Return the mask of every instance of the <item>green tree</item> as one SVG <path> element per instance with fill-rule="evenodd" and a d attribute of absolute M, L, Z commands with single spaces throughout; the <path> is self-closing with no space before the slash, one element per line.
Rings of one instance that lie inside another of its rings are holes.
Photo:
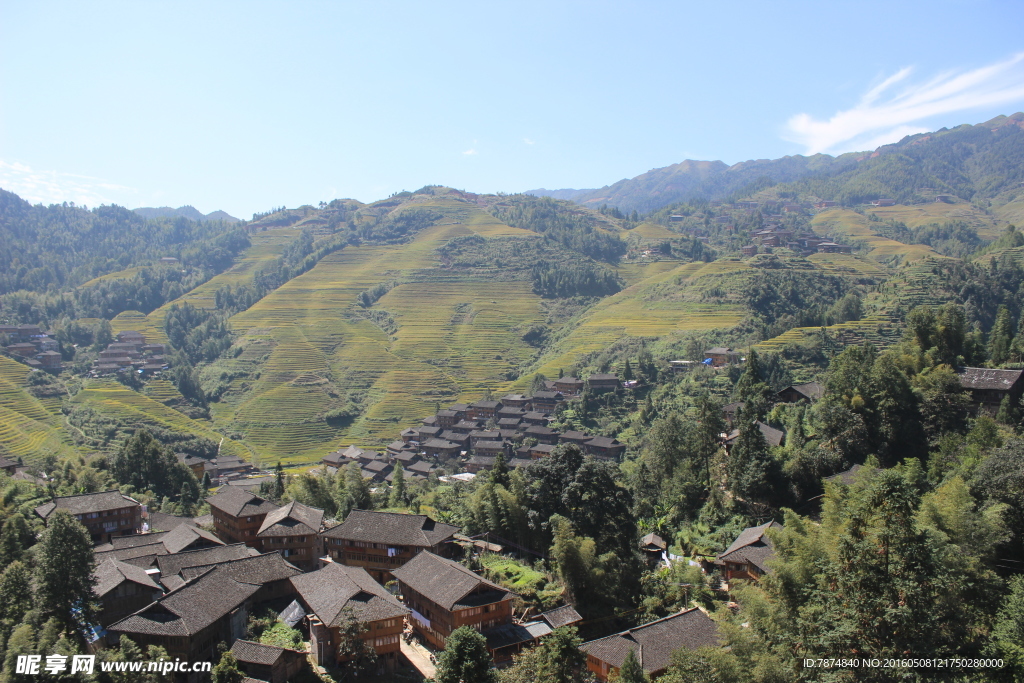
<path fill-rule="evenodd" d="M 372 505 L 369 487 L 357 462 L 347 464 L 345 472 L 347 503 L 347 508 L 346 512 L 355 509 L 372 509 Z"/>
<path fill-rule="evenodd" d="M 486 645 L 486 640 L 480 633 L 468 626 L 462 626 L 452 632 L 445 642 L 445 649 L 438 659 L 435 677 L 436 683 L 490 683 L 497 679 L 491 667 L 492 661 Z"/>
<path fill-rule="evenodd" d="M 104 661 L 113 662 L 162 661 L 170 660 L 167 653 L 163 648 L 151 645 L 145 651 L 125 635 L 121 635 L 117 649 L 102 651 L 99 658 Z M 112 672 L 108 674 L 112 683 L 160 683 L 165 680 L 160 672 Z"/>
<path fill-rule="evenodd" d="M 730 451 L 726 467 L 729 489 L 736 495 L 750 502 L 767 502 L 773 498 L 778 481 L 778 465 L 772 455 L 768 444 L 757 422 L 749 419 L 741 423 L 739 436 Z"/>
<path fill-rule="evenodd" d="M 31 582 L 31 574 L 22 562 L 16 560 L 6 566 L 0 577 L 0 620 L 15 624 L 19 623 L 27 612 L 32 608 L 34 603 Z"/>
<path fill-rule="evenodd" d="M 623 369 L 623 381 L 631 381 L 633 378 L 633 373 L 631 365 L 628 357 L 625 361 Z"/>
<path fill-rule="evenodd" d="M 201 486 L 204 491 L 208 491 L 212 486 L 212 480 L 208 471 L 204 471 Z"/>
<path fill-rule="evenodd" d="M 490 481 L 497 485 L 508 488 L 510 482 L 508 465 L 504 454 L 500 453 L 496 456 L 494 464 L 489 473 Z"/>
<path fill-rule="evenodd" d="M 987 652 L 988 656 L 1002 658 L 1005 663 L 1007 679 L 1015 681 L 1024 681 L 1024 575 L 1019 575 L 1012 578 L 1009 583 L 1010 590 L 997 614 L 990 644 Z"/>
<path fill-rule="evenodd" d="M 390 490 L 388 505 L 394 508 L 406 506 L 407 501 L 407 496 L 406 487 L 404 479 L 404 469 L 400 462 L 395 465 L 391 491 Z"/>
<path fill-rule="evenodd" d="M 27 683 L 38 680 L 38 676 L 16 673 L 17 656 L 37 654 L 37 641 L 36 632 L 32 625 L 26 623 L 18 626 L 10 636 L 7 643 L 3 670 L 0 674 L 0 683 Z"/>
<path fill-rule="evenodd" d="M 591 680 L 586 667 L 586 657 L 579 647 L 583 641 L 578 635 L 575 627 L 562 627 L 554 630 L 540 641 L 538 646 L 526 650 L 516 658 L 514 664 L 498 673 L 498 683 L 586 683 Z"/>
<path fill-rule="evenodd" d="M 5 567 L 17 560 L 22 559 L 25 550 L 34 544 L 35 538 L 24 517 L 19 513 L 13 513 L 4 523 L 0 535 L 0 567 Z"/>
<path fill-rule="evenodd" d="M 228 650 L 222 654 L 219 661 L 212 669 L 212 683 L 242 683 L 245 677 L 238 667 L 237 661 L 232 653 Z"/>
<path fill-rule="evenodd" d="M 645 672 L 636 656 L 635 651 L 630 649 L 627 654 L 617 676 L 614 680 L 618 683 L 649 683 L 650 679 Z"/>
<path fill-rule="evenodd" d="M 992 365 L 997 366 L 1001 365 L 1008 360 L 1011 352 L 1011 345 L 1013 341 L 1013 327 L 1009 309 L 1004 305 L 1000 305 L 998 310 L 994 325 L 991 330 L 988 348 L 989 359 Z"/>
<path fill-rule="evenodd" d="M 65 510 L 57 509 L 51 514 L 35 551 L 36 563 L 36 598 L 39 609 L 45 615 L 55 617 L 65 633 L 82 632 L 95 614 L 95 599 L 92 574 L 94 565 L 91 539 L 86 528 Z"/>

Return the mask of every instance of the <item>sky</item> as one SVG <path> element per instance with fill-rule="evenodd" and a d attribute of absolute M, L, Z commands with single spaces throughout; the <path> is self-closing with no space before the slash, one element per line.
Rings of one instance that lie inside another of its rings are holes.
<path fill-rule="evenodd" d="M 602 2 L 393 2 L 231 1 L 63 2 L 0 0 L 0 186 L 34 203 L 117 204 L 134 207 L 192 205 L 205 213 L 220 209 L 244 219 L 257 212 L 349 197 L 368 202 L 433 183 L 479 192 L 598 187 L 687 159 L 741 160 L 871 149 L 913 133 L 980 122 L 1024 109 L 1024 4 L 1018 1 L 836 2 Z"/>

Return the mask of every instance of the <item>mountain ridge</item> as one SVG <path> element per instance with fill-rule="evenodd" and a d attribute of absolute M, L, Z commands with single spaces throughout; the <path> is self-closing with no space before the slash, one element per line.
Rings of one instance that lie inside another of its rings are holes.
<path fill-rule="evenodd" d="M 240 220 L 221 210 L 217 210 L 208 214 L 204 214 L 190 205 L 185 205 L 177 208 L 167 207 L 140 207 L 132 210 L 136 213 L 147 219 L 171 217 L 176 217 L 181 216 L 193 220 L 202 222 L 206 221 L 221 220 L 229 222 L 240 222 Z"/>

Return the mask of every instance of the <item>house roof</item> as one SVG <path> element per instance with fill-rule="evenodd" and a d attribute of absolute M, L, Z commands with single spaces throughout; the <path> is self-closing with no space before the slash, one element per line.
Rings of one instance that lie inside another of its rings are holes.
<path fill-rule="evenodd" d="M 611 448 L 623 446 L 618 440 L 608 437 L 595 437 L 584 443 L 585 445 L 600 448 Z"/>
<path fill-rule="evenodd" d="M 582 616 L 576 611 L 572 605 L 563 605 L 563 606 L 547 611 L 538 616 L 549 624 L 552 629 L 573 624 L 582 621 Z"/>
<path fill-rule="evenodd" d="M 852 485 L 855 481 L 859 473 L 865 466 L 859 464 L 855 464 L 848 469 L 824 478 L 825 481 L 840 483 L 846 485 Z M 877 471 L 877 468 L 871 467 L 866 468 L 872 472 Z"/>
<path fill-rule="evenodd" d="M 416 515 L 386 512 L 377 512 L 357 509 L 352 511 L 343 522 L 324 533 L 325 537 L 334 538 L 427 548 L 449 539 L 460 530 L 458 527 L 435 521 L 424 515 Z"/>
<path fill-rule="evenodd" d="M 223 541 L 213 534 L 205 530 L 196 527 L 190 524 L 181 524 L 165 534 L 161 540 L 168 552 L 172 554 L 181 552 L 197 541 L 205 541 L 214 545 L 221 546 L 226 545 Z"/>
<path fill-rule="evenodd" d="M 989 390 L 999 390 L 1008 391 L 1019 381 L 1024 370 L 1008 370 L 966 367 L 958 372 L 961 385 L 964 389 Z"/>
<path fill-rule="evenodd" d="M 780 394 L 791 389 L 811 400 L 815 400 L 819 399 L 823 396 L 824 390 L 821 384 L 817 382 L 810 382 L 808 383 L 795 385 L 791 385 L 777 393 Z"/>
<path fill-rule="evenodd" d="M 292 653 L 302 657 L 304 653 L 297 651 L 264 644 L 252 641 L 239 639 L 234 642 L 231 648 L 232 653 L 238 662 L 273 667 L 285 653 Z"/>
<path fill-rule="evenodd" d="M 323 510 L 305 505 L 296 501 L 292 501 L 286 505 L 270 513 L 266 517 L 257 534 L 258 537 L 303 535 L 315 535 L 321 530 L 324 514 Z"/>
<path fill-rule="evenodd" d="M 505 624 L 481 631 L 486 641 L 488 649 L 493 650 L 535 641 L 551 633 L 552 629 L 545 621 L 531 621 L 533 622 Z"/>
<path fill-rule="evenodd" d="M 184 552 L 156 557 L 156 563 L 162 576 L 175 575 L 187 568 L 199 566 L 207 566 L 251 556 L 259 551 L 249 548 L 243 543 L 234 544 Z"/>
<path fill-rule="evenodd" d="M 629 651 L 633 651 L 643 669 L 649 673 L 661 671 L 669 667 L 672 652 L 681 648 L 694 649 L 704 646 L 719 647 L 718 625 L 699 609 L 694 608 L 603 638 L 584 643 L 581 647 L 583 651 L 612 666 L 621 668 Z"/>
<path fill-rule="evenodd" d="M 149 511 L 148 522 L 151 530 L 166 531 L 170 531 L 182 524 L 194 524 L 193 519 L 188 517 L 182 517 L 161 512 Z"/>
<path fill-rule="evenodd" d="M 215 495 L 205 499 L 211 506 L 218 509 L 233 517 L 250 516 L 269 513 L 279 508 L 274 504 L 238 487 L 224 487 Z"/>
<path fill-rule="evenodd" d="M 578 431 L 570 431 L 563 432 L 560 436 L 560 440 L 569 441 L 588 441 L 595 437 Z"/>
<path fill-rule="evenodd" d="M 515 594 L 479 576 L 459 563 L 438 556 L 427 551 L 420 553 L 404 565 L 392 570 L 392 574 L 403 584 L 445 609 L 450 611 L 457 607 L 467 607 L 493 603 L 511 599 Z"/>
<path fill-rule="evenodd" d="M 98 565 L 93 573 L 95 593 L 101 598 L 125 581 L 132 582 L 156 590 L 162 590 L 159 584 L 147 573 L 145 569 L 113 558 L 109 558 Z"/>
<path fill-rule="evenodd" d="M 470 407 L 476 408 L 491 409 L 495 409 L 502 405 L 501 404 L 500 401 L 488 400 L 481 400 L 473 403 Z"/>
<path fill-rule="evenodd" d="M 98 565 L 111 557 L 127 563 L 146 568 L 152 566 L 160 556 L 168 555 L 166 548 L 161 544 L 152 544 L 150 545 L 108 550 L 94 550 L 94 558 Z"/>
<path fill-rule="evenodd" d="M 667 544 L 661 537 L 654 533 L 650 533 L 643 537 L 642 544 L 645 548 L 663 550 L 667 548 Z"/>
<path fill-rule="evenodd" d="M 195 566 L 182 569 L 180 574 L 187 581 L 202 574 L 212 566 L 225 572 L 233 578 L 239 581 L 261 585 L 268 582 L 286 579 L 301 573 L 299 569 L 285 560 L 282 555 L 276 552 L 270 552 L 262 554 L 234 559 L 205 566 Z"/>
<path fill-rule="evenodd" d="M 764 534 L 769 528 L 783 528 L 781 524 L 772 521 L 762 525 L 744 529 L 733 543 L 722 553 L 718 557 L 716 561 L 726 561 L 740 563 L 751 563 L 763 572 L 768 572 L 766 561 L 772 557 L 774 553 L 770 539 Z"/>
<path fill-rule="evenodd" d="M 455 449 L 460 448 L 458 444 L 442 439 L 432 438 L 422 444 L 423 448 L 440 449 Z"/>
<path fill-rule="evenodd" d="M 109 626 L 107 631 L 178 637 L 193 636 L 229 613 L 254 595 L 262 587 L 257 583 L 243 582 L 230 575 L 220 567 L 213 567 L 139 611 Z"/>
<path fill-rule="evenodd" d="M 714 347 L 705 351 L 705 355 L 712 354 L 718 355 L 738 353 L 730 348 L 726 347 Z"/>
<path fill-rule="evenodd" d="M 614 374 L 599 373 L 588 376 L 588 381 L 618 381 L 618 376 Z"/>
<path fill-rule="evenodd" d="M 410 612 L 392 595 L 362 568 L 345 566 L 335 563 L 329 563 L 321 569 L 292 577 L 291 583 L 307 607 L 328 627 L 340 625 L 345 610 L 349 609 L 358 622 L 367 622 L 404 616 Z"/>
<path fill-rule="evenodd" d="M 50 502 L 36 508 L 35 512 L 45 520 L 56 509 L 64 509 L 75 515 L 84 514 L 122 508 L 140 506 L 139 502 L 114 490 L 102 492 L 69 496 L 56 497 Z"/>

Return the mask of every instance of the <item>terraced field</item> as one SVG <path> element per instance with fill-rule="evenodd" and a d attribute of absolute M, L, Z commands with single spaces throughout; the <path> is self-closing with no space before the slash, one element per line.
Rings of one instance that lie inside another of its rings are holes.
<path fill-rule="evenodd" d="M 744 312 L 739 306 L 708 304 L 665 293 L 695 283 L 704 275 L 718 275 L 745 270 L 750 268 L 740 261 L 718 261 L 710 263 L 659 262 L 648 265 L 643 272 L 647 277 L 641 280 L 636 269 L 620 268 L 620 273 L 629 282 L 631 278 L 636 278 L 628 288 L 597 303 L 583 318 L 575 330 L 562 340 L 543 358 L 536 371 L 550 377 L 557 376 L 559 370 L 567 370 L 588 353 L 602 350 L 624 336 L 663 336 L 674 332 L 730 328 L 741 322 Z M 525 377 L 514 385 L 521 389 L 527 387 L 530 377 Z"/>
<path fill-rule="evenodd" d="M 869 257 L 876 259 L 885 259 L 894 256 L 900 256 L 909 261 L 937 255 L 929 246 L 919 244 L 909 245 L 878 235 L 872 228 L 870 223 L 864 216 L 847 209 L 834 209 L 817 213 L 811 221 L 812 229 L 821 236 L 837 231 L 843 232 L 852 239 L 866 243 L 870 248 Z"/>
<path fill-rule="evenodd" d="M 433 413 L 434 403 L 482 393 L 508 383 L 505 375 L 531 359 L 533 351 L 520 339 L 523 331 L 540 319 L 539 300 L 526 282 L 503 282 L 441 271 L 434 250 L 456 236 L 475 234 L 487 237 L 530 236 L 534 233 L 505 225 L 473 205 L 444 199 L 416 204 L 442 212 L 446 217 L 403 245 L 348 247 L 323 259 L 315 268 L 287 283 L 248 310 L 231 318 L 232 327 L 244 336 L 243 345 L 259 343 L 266 358 L 257 361 L 259 376 L 247 390 L 229 393 L 228 405 L 215 409 L 216 419 L 245 434 L 246 442 L 266 457 L 291 462 L 322 457 L 323 450 L 345 440 L 377 445 L 394 439 L 398 421 L 408 422 L 410 415 Z M 399 283 L 367 312 L 356 304 L 359 292 L 389 280 Z M 325 421 L 325 416 L 350 402 L 358 402 L 366 408 L 353 422 Z M 387 331 L 367 317 L 379 315 Z"/>
<path fill-rule="evenodd" d="M 23 365 L 5 356 L 0 356 L 0 454 L 13 458 L 21 456 L 26 463 L 37 462 L 50 455 L 60 456 L 73 452 L 74 448 L 61 428 L 60 398 L 40 400 L 25 390 L 24 383 L 30 371 Z"/>
<path fill-rule="evenodd" d="M 222 436 L 213 430 L 209 423 L 191 419 L 154 399 L 129 389 L 112 380 L 91 380 L 71 400 L 72 405 L 82 405 L 91 407 L 99 413 L 117 419 L 122 423 L 133 428 L 157 427 L 178 432 L 188 433 L 207 438 L 215 442 L 221 442 Z M 224 438 L 221 448 L 222 454 L 249 458 L 253 455 L 243 444 Z"/>
<path fill-rule="evenodd" d="M 867 317 L 863 319 L 833 325 L 826 328 L 831 336 L 837 341 L 840 346 L 855 345 L 868 341 L 880 348 L 885 348 L 899 341 L 902 335 L 899 321 L 891 316 L 882 314 Z M 779 351 L 788 346 L 805 344 L 817 340 L 820 336 L 820 327 L 805 327 L 792 329 L 774 338 L 757 344 L 755 348 L 765 351 Z"/>
<path fill-rule="evenodd" d="M 930 202 L 925 204 L 909 205 L 897 205 L 890 207 L 875 207 L 867 209 L 867 213 L 875 215 L 884 220 L 894 220 L 904 222 L 910 229 L 932 223 L 942 223 L 955 220 L 963 221 L 975 229 L 981 238 L 988 240 L 996 239 L 1004 228 L 998 225 L 998 221 L 977 207 L 967 203 L 948 204 L 941 202 Z"/>

